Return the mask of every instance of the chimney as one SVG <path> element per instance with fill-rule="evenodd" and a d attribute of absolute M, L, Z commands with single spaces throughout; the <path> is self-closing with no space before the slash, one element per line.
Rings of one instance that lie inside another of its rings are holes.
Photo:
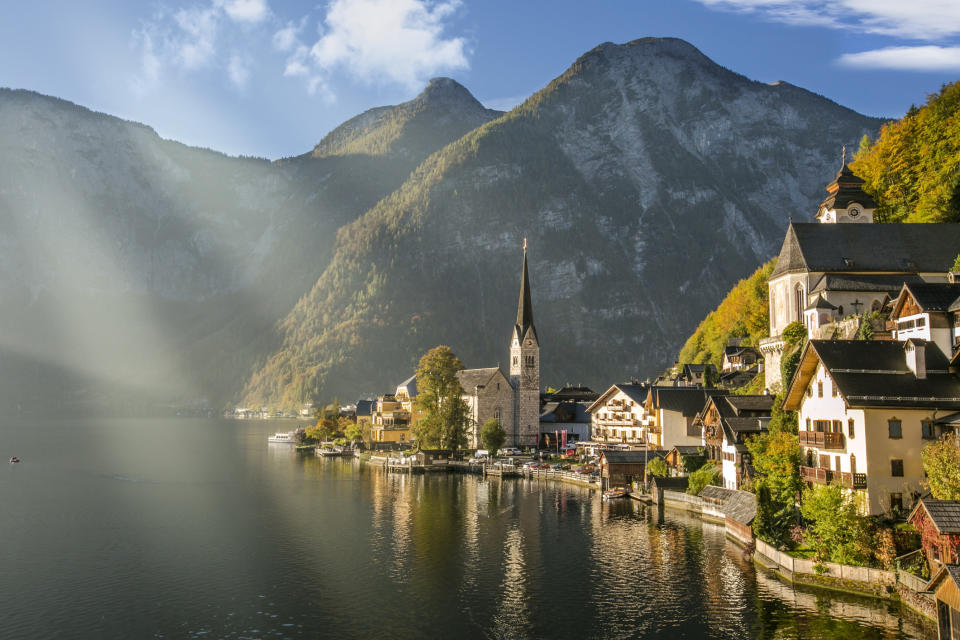
<path fill-rule="evenodd" d="M 907 366 L 915 375 L 917 379 L 926 379 L 925 350 L 925 340 L 912 338 L 905 342 L 904 346 Z"/>

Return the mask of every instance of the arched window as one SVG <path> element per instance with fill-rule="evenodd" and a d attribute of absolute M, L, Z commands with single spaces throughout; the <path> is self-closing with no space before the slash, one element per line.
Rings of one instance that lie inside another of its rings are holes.
<path fill-rule="evenodd" d="M 798 322 L 803 321 L 803 313 L 805 305 L 804 302 L 804 297 L 803 288 L 801 284 L 797 284 L 795 292 L 796 306 L 796 319 Z"/>

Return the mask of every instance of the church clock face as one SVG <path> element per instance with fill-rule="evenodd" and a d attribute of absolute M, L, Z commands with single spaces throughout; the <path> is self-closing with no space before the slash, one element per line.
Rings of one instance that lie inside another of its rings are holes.
<path fill-rule="evenodd" d="M 856 218 L 860 213 L 860 209 L 857 207 L 850 207 L 848 210 L 848 215 L 852 218 Z"/>

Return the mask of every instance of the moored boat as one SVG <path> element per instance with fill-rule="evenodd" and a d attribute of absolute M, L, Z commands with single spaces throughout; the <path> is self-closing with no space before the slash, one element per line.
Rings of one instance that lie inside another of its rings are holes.
<path fill-rule="evenodd" d="M 18 463 L 21 461 L 18 457 L 14 456 L 9 459 L 9 463 L 13 464 Z"/>
<path fill-rule="evenodd" d="M 624 498 L 629 496 L 629 491 L 623 488 L 614 488 L 604 492 L 602 496 L 604 500 L 610 500 L 620 498 Z"/>
<path fill-rule="evenodd" d="M 268 443 L 276 443 L 295 444 L 296 441 L 293 432 L 278 432 L 271 436 L 268 437 Z"/>

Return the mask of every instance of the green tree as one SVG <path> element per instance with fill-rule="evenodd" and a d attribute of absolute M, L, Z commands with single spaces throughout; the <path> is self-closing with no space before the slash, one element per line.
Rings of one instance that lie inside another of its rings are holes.
<path fill-rule="evenodd" d="M 414 425 L 418 448 L 424 446 L 456 450 L 466 445 L 466 436 L 469 419 L 468 407 L 462 398 L 462 389 L 457 378 L 456 373 L 464 368 L 462 363 L 453 353 L 449 347 L 441 345 L 433 348 L 422 357 L 416 370 L 417 390 L 416 406 L 423 412 L 422 418 Z"/>
<path fill-rule="evenodd" d="M 689 475 L 689 482 L 687 494 L 698 495 L 703 488 L 709 485 L 719 485 L 722 473 L 720 467 L 708 462 L 700 468 Z"/>
<path fill-rule="evenodd" d="M 758 516 L 754 522 L 754 533 L 764 541 L 777 545 L 787 544 L 790 538 L 788 530 L 798 522 L 797 498 L 803 486 L 799 471 L 802 455 L 797 436 L 797 416 L 795 412 L 785 411 L 782 406 L 782 393 L 774 399 L 772 415 L 767 432 L 748 438 L 745 443 L 752 460 L 755 475 L 750 487 L 757 494 Z"/>
<path fill-rule="evenodd" d="M 956 257 L 951 269 L 952 272 L 960 272 L 960 255 L 959 253 Z"/>
<path fill-rule="evenodd" d="M 351 421 L 344 430 L 344 435 L 347 440 L 351 442 L 360 441 L 364 441 L 362 429 L 359 425 Z"/>
<path fill-rule="evenodd" d="M 655 457 L 647 463 L 646 467 L 647 475 L 650 476 L 664 477 L 668 476 L 669 472 L 666 462 L 661 457 Z"/>
<path fill-rule="evenodd" d="M 867 558 L 867 535 L 866 520 L 858 515 L 854 498 L 838 484 L 817 485 L 805 491 L 801 512 L 808 524 L 807 537 L 808 543 L 816 549 L 819 558 L 843 564 L 862 564 Z"/>
<path fill-rule="evenodd" d="M 491 455 L 496 455 L 496 452 L 502 447 L 506 440 L 506 433 L 499 421 L 495 418 L 491 417 L 482 425 L 480 436 L 484 448 L 491 452 Z"/>
<path fill-rule="evenodd" d="M 926 475 L 925 484 L 929 489 L 936 500 L 960 500 L 960 451 L 954 439 L 948 436 L 942 438 L 935 443 L 929 445 L 921 451 L 922 464 Z"/>

